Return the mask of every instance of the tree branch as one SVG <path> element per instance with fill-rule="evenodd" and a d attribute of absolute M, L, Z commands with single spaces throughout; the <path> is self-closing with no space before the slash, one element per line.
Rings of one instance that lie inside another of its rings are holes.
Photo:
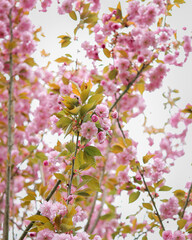
<path fill-rule="evenodd" d="M 72 181 L 73 179 L 74 173 L 74 169 L 75 159 L 77 154 L 78 146 L 79 135 L 79 131 L 77 132 L 76 147 L 74 157 L 72 160 L 72 164 L 71 173 L 70 180 L 68 184 L 67 193 L 68 198 L 71 194 Z M 69 199 L 67 199 L 67 204 L 69 204 Z"/>
<path fill-rule="evenodd" d="M 127 92 L 134 83 L 138 78 L 143 70 L 150 64 L 143 64 L 143 65 L 139 71 L 138 70 L 137 74 L 133 80 L 128 84 L 126 88 L 117 99 L 114 103 L 109 110 L 110 113 L 113 109 L 121 99 Z"/>
<path fill-rule="evenodd" d="M 61 180 L 58 180 L 57 182 L 51 191 L 48 195 L 46 199 L 47 203 L 49 201 L 57 189 L 58 185 L 59 186 L 61 182 Z M 27 234 L 28 232 L 31 228 L 35 222 L 36 221 L 32 221 L 32 223 L 31 221 L 29 225 L 28 225 L 19 239 L 19 240 L 23 240 Z M 38 210 L 35 215 L 40 215 L 40 211 Z"/>
<path fill-rule="evenodd" d="M 189 202 L 190 195 L 192 190 L 192 182 L 190 188 L 191 189 L 189 189 L 186 201 L 184 206 L 183 211 L 181 215 L 181 218 L 185 217 L 184 216 L 185 211 Z"/>
<path fill-rule="evenodd" d="M 143 182 L 148 193 L 151 199 L 152 203 L 154 207 L 158 218 L 161 226 L 164 231 L 165 231 L 165 229 L 161 218 L 155 203 L 153 196 L 152 196 L 150 191 L 146 182 L 143 174 L 138 167 L 138 170 L 143 180 Z"/>
<path fill-rule="evenodd" d="M 101 205 L 98 213 L 96 219 L 91 228 L 89 232 L 91 234 L 92 234 L 98 222 L 102 212 L 105 201 L 106 193 L 106 189 L 104 189 L 102 197 Z"/>
<path fill-rule="evenodd" d="M 14 118 L 13 99 L 13 87 L 14 89 L 13 80 L 13 60 L 12 51 L 10 51 L 9 56 L 9 73 L 10 81 L 9 79 L 8 98 L 8 154 L 6 163 L 7 167 L 6 172 L 6 191 L 5 208 L 4 219 L 3 234 L 3 238 L 4 240 L 8 240 L 9 238 L 9 218 L 10 212 L 9 214 L 10 208 L 10 193 L 11 173 L 11 164 L 12 166 L 11 156 L 13 144 L 13 136 Z M 12 9 L 11 7 L 9 14 L 9 18 L 10 38 L 10 44 L 13 40 L 12 19 Z"/>
<path fill-rule="evenodd" d="M 91 219 L 93 214 L 97 199 L 98 199 L 98 192 L 96 192 L 93 202 L 90 213 L 89 214 L 88 220 L 86 225 L 84 229 L 84 231 L 87 231 L 89 227 Z M 99 185 L 101 185 L 102 181 L 103 181 L 105 169 L 105 164 L 102 169 L 101 176 L 100 175 Z"/>

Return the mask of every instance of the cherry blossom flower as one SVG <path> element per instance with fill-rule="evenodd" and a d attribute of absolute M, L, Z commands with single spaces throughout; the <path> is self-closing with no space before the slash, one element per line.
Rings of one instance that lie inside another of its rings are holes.
<path fill-rule="evenodd" d="M 82 136 L 88 139 L 91 139 L 97 134 L 98 130 L 94 123 L 89 121 L 84 123 L 81 125 L 81 130 L 80 132 Z"/>

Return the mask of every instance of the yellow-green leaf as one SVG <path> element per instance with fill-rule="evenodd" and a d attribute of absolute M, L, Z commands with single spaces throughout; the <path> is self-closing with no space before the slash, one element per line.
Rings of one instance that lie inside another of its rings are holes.
<path fill-rule="evenodd" d="M 111 151 L 114 153 L 119 153 L 123 151 L 123 147 L 119 144 L 116 144 L 112 146 Z"/>
<path fill-rule="evenodd" d="M 155 156 L 154 154 L 150 155 L 152 154 L 146 154 L 143 158 L 143 163 L 147 163 L 149 160 Z"/>
<path fill-rule="evenodd" d="M 106 48 L 105 49 L 104 47 L 103 52 L 107 58 L 110 58 L 111 54 L 109 50 Z"/>
<path fill-rule="evenodd" d="M 109 79 L 113 80 L 114 79 L 115 79 L 118 73 L 118 70 L 116 69 L 114 69 L 110 71 L 108 75 Z"/>
<path fill-rule="evenodd" d="M 28 64 L 29 66 L 34 67 L 32 66 L 37 66 L 37 65 L 34 60 L 33 58 L 27 58 L 24 62 Z"/>
<path fill-rule="evenodd" d="M 153 208 L 151 204 L 149 203 L 143 203 L 143 205 L 142 203 L 143 207 L 149 210 L 153 210 Z"/>
<path fill-rule="evenodd" d="M 56 59 L 55 61 L 59 63 L 66 63 L 68 65 L 73 62 L 72 60 L 66 57 L 62 56 L 62 57 Z"/>
<path fill-rule="evenodd" d="M 183 0 L 174 0 L 174 4 L 182 4 L 186 2 Z"/>
<path fill-rule="evenodd" d="M 50 222 L 48 218 L 44 216 L 40 215 L 34 215 L 28 218 L 27 219 L 27 220 L 32 221 L 39 221 L 43 223 L 45 223 Z"/>
<path fill-rule="evenodd" d="M 167 186 L 163 186 L 161 187 L 160 187 L 159 191 L 168 191 L 172 189 L 172 188 Z"/>
<path fill-rule="evenodd" d="M 119 172 L 122 171 L 124 171 L 125 170 L 127 166 L 125 165 L 121 165 L 117 168 L 116 173 L 116 177 L 117 177 Z"/>
<path fill-rule="evenodd" d="M 54 173 L 54 175 L 58 180 L 65 181 L 66 180 L 63 174 L 59 173 Z"/>
<path fill-rule="evenodd" d="M 36 199 L 34 195 L 30 194 L 27 195 L 27 196 L 21 199 L 21 200 L 26 202 L 31 201 Z"/>
<path fill-rule="evenodd" d="M 181 198 L 185 197 L 185 191 L 181 190 L 176 190 L 175 189 L 174 194 L 177 198 Z"/>
<path fill-rule="evenodd" d="M 75 11 L 71 11 L 69 14 L 69 15 L 72 19 L 76 21 L 77 19 L 77 17 Z"/>
<path fill-rule="evenodd" d="M 177 226 L 178 224 L 180 230 L 181 229 L 184 227 L 187 222 L 187 220 L 185 219 L 181 219 L 177 221 Z"/>
<path fill-rule="evenodd" d="M 99 149 L 93 146 L 86 146 L 84 150 L 88 155 L 93 156 L 102 156 L 102 155 Z"/>
<path fill-rule="evenodd" d="M 138 191 L 136 192 L 132 192 L 129 197 L 129 203 L 131 203 L 135 201 L 139 198 L 140 194 L 140 192 Z"/>

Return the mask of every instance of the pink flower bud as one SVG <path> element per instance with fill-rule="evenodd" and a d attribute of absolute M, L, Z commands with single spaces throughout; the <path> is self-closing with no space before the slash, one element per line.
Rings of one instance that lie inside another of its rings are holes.
<path fill-rule="evenodd" d="M 112 118 L 117 119 L 118 118 L 118 114 L 117 111 L 115 111 L 111 113 Z"/>
<path fill-rule="evenodd" d="M 47 160 L 46 159 L 43 163 L 44 166 L 48 166 L 48 164 L 49 164 Z"/>
<path fill-rule="evenodd" d="M 97 122 L 98 120 L 98 116 L 94 114 L 93 114 L 91 118 L 93 122 Z"/>
<path fill-rule="evenodd" d="M 106 138 L 106 133 L 102 131 L 103 132 L 99 132 L 97 135 L 98 140 L 100 144 L 104 142 Z"/>

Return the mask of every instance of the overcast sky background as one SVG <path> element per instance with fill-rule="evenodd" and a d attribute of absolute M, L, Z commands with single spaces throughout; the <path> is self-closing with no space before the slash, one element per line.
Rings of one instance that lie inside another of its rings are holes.
<path fill-rule="evenodd" d="M 59 57 L 67 53 L 71 53 L 75 56 L 77 55 L 76 50 L 74 52 L 74 48 L 66 47 L 68 48 L 60 48 L 59 40 L 57 37 L 60 35 L 64 35 L 67 33 L 73 36 L 73 30 L 77 24 L 67 15 L 61 15 L 57 14 L 57 5 L 55 0 L 53 6 L 49 8 L 47 13 L 39 12 L 38 8 L 31 13 L 31 18 L 35 26 L 42 26 L 43 33 L 45 34 L 45 38 L 42 37 L 34 57 L 39 65 L 46 66 L 47 60 L 43 60 L 40 56 L 40 51 L 43 49 L 51 54 L 49 60 L 53 61 Z M 188 102 L 192 104 L 192 55 L 183 68 L 172 68 L 164 82 L 163 88 L 152 93 L 144 95 L 146 101 L 147 109 L 152 124 L 157 127 L 161 127 L 163 122 L 168 117 L 164 110 L 162 101 L 163 101 L 162 93 L 168 90 L 168 85 L 172 89 L 178 89 L 181 99 L 178 103 L 178 105 L 182 110 Z M 186 140 L 185 152 L 186 152 L 185 156 L 177 160 L 171 174 L 167 175 L 167 185 L 179 189 L 184 189 L 186 181 L 192 181 L 192 165 L 191 167 L 192 159 L 192 127 L 190 127 Z M 187 34 L 192 36 L 192 0 L 186 0 L 186 3 L 181 5 L 181 8 L 174 8 L 172 16 L 167 18 L 167 22 L 174 28 L 178 30 L 178 38 Z M 129 124 L 130 134 L 134 139 L 140 141 L 138 152 L 140 158 L 147 153 L 147 143 L 144 139 L 141 141 L 142 128 L 138 127 L 141 125 L 141 119 L 139 118 L 133 121 Z M 133 212 L 139 203 L 133 203 L 132 205 L 128 205 L 128 201 L 123 193 L 123 198 L 118 199 L 120 205 L 123 211 L 130 211 L 130 207 Z M 105 1 L 101 1 L 103 10 L 107 11 L 108 7 L 113 5 L 115 7 L 119 1 L 103 0 Z M 79 33 L 79 39 L 77 44 L 85 40 L 87 35 Z M 150 240 L 156 240 L 160 239 L 156 234 L 151 236 Z M 177 230 L 174 224 L 170 223 L 169 228 Z M 54 70 L 57 64 L 52 64 L 51 69 Z M 187 27 L 187 31 L 182 30 L 183 27 Z M 81 51 L 77 57 L 81 59 Z"/>

